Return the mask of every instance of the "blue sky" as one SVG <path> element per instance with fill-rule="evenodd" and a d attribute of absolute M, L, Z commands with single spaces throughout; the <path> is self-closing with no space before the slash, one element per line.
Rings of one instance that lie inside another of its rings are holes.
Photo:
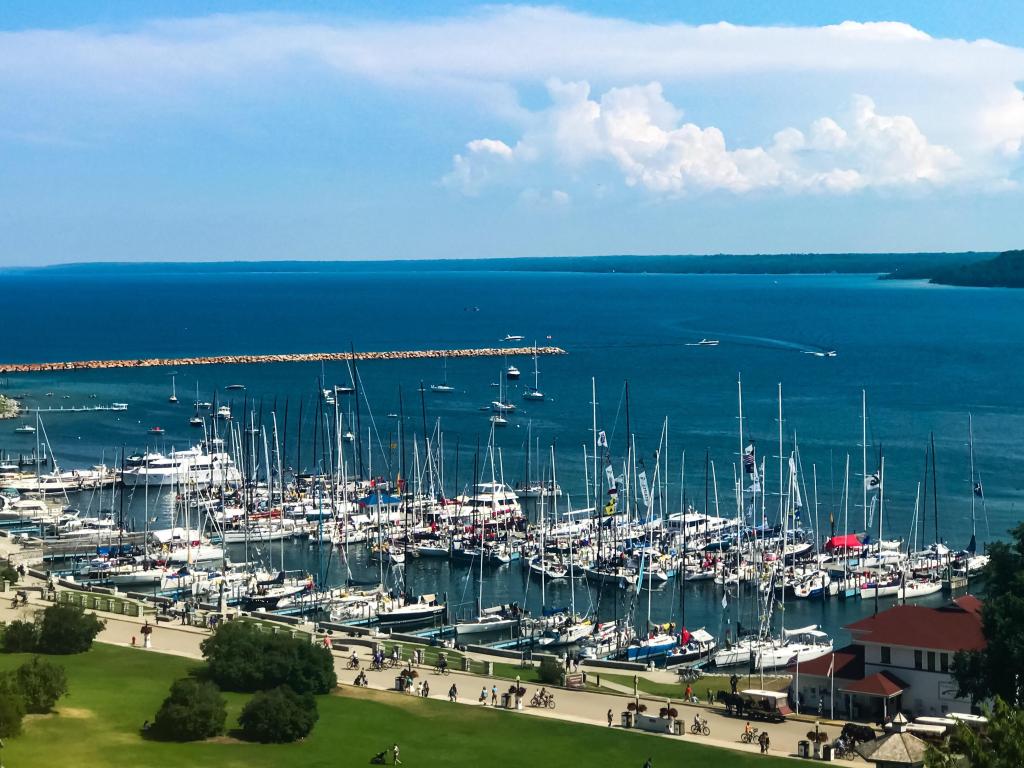
<path fill-rule="evenodd" d="M 573 2 L 552 6 L 318 2 L 262 3 L 136 2 L 7 2 L 0 17 L 0 265 L 106 260 L 342 259 L 590 254 L 1003 249 L 1018 246 L 1024 136 L 1024 12 L 1010 3 L 914 2 Z"/>

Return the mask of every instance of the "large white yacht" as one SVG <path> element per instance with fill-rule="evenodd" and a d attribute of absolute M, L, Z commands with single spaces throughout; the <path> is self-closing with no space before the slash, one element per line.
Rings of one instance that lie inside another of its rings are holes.
<path fill-rule="evenodd" d="M 126 486 L 156 486 L 189 485 L 203 487 L 213 485 L 233 485 L 241 482 L 241 476 L 230 455 L 223 450 L 223 441 L 218 439 L 186 450 L 171 452 L 167 457 L 160 454 L 147 454 L 143 462 L 124 471 L 122 478 Z"/>

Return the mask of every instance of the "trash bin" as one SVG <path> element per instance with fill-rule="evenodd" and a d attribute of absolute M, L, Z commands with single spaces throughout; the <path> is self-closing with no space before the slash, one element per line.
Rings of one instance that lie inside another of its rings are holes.
<path fill-rule="evenodd" d="M 831 762 L 833 759 L 833 748 L 832 744 L 826 743 L 822 745 L 821 756 L 822 761 Z"/>
<path fill-rule="evenodd" d="M 471 659 L 467 657 L 462 657 L 462 671 L 467 672 L 471 672 Z"/>
<path fill-rule="evenodd" d="M 682 723 L 679 719 L 672 721 L 671 735 L 679 736 L 683 735 L 682 730 Z"/>
<path fill-rule="evenodd" d="M 511 695 L 508 693 L 502 693 L 501 696 L 501 707 L 506 709 L 511 708 Z"/>
<path fill-rule="evenodd" d="M 810 754 L 810 745 L 809 741 L 805 740 L 798 741 L 797 756 L 805 759 L 809 758 Z"/>
<path fill-rule="evenodd" d="M 493 662 L 489 661 L 484 661 L 485 670 L 484 672 L 487 677 L 493 676 L 494 666 Z"/>
<path fill-rule="evenodd" d="M 621 728 L 632 728 L 632 713 L 628 711 L 624 711 L 621 715 Z"/>

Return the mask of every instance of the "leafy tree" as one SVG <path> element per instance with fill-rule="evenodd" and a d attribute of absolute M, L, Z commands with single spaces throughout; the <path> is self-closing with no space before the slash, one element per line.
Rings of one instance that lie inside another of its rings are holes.
<path fill-rule="evenodd" d="M 23 698 L 17 691 L 15 686 L 6 682 L 0 684 L 0 738 L 6 738 L 16 736 L 21 733 L 22 720 L 25 714 L 25 704 Z"/>
<path fill-rule="evenodd" d="M 5 580 L 14 585 L 19 579 L 18 571 L 8 562 L 0 563 L 0 580 Z"/>
<path fill-rule="evenodd" d="M 308 694 L 300 695 L 287 686 L 282 686 L 271 690 L 258 693 L 246 704 L 239 718 L 243 739 L 264 743 L 286 743 L 295 741 L 304 737 L 310 733 L 318 719 L 317 705 L 313 696 Z"/>
<path fill-rule="evenodd" d="M 555 658 L 546 656 L 542 660 L 538 670 L 538 678 L 542 683 L 550 685 L 561 685 L 563 681 L 563 665 Z"/>
<path fill-rule="evenodd" d="M 32 621 L 14 620 L 3 631 L 3 650 L 8 653 L 29 652 L 34 652 L 37 648 L 39 636 L 39 629 Z"/>
<path fill-rule="evenodd" d="M 958 652 L 954 657 L 951 670 L 961 696 L 970 696 L 975 702 L 998 696 L 1015 706 L 1024 703 L 1024 605 L 1024 523 L 1011 531 L 1013 541 L 995 543 L 989 547 L 990 560 L 985 571 L 986 580 L 985 597 L 981 612 L 986 648 L 980 651 Z"/>
<path fill-rule="evenodd" d="M 153 738 L 171 741 L 192 741 L 204 739 L 223 733 L 226 717 L 226 703 L 220 691 L 213 683 L 189 678 L 174 681 L 169 694 L 156 714 L 150 733 Z"/>
<path fill-rule="evenodd" d="M 81 606 L 56 604 L 45 609 L 39 628 L 38 650 L 43 653 L 56 654 L 76 654 L 89 650 L 95 637 L 102 629 L 105 623 L 94 614 L 85 612 Z"/>
<path fill-rule="evenodd" d="M 64 667 L 37 657 L 17 668 L 14 673 L 14 682 L 23 697 L 26 711 L 35 714 L 44 714 L 50 712 L 58 700 L 67 693 L 68 687 Z"/>
<path fill-rule="evenodd" d="M 220 625 L 214 634 L 202 642 L 201 649 L 208 664 L 208 672 L 211 679 L 226 690 L 246 692 L 269 689 L 286 684 L 299 693 L 323 694 L 328 692 L 337 685 L 332 656 L 327 648 L 281 633 L 266 633 L 255 626 L 244 622 L 231 622 Z"/>
<path fill-rule="evenodd" d="M 930 747 L 926 759 L 926 767 L 932 768 L 1018 768 L 1024 764 L 1024 711 L 1012 707 L 997 696 L 991 711 L 986 712 L 989 720 L 987 727 L 978 731 L 963 723 L 958 723 L 942 747 Z"/>

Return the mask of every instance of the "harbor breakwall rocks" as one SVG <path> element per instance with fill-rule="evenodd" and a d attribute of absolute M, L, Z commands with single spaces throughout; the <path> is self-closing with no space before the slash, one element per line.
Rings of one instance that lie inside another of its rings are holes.
<path fill-rule="evenodd" d="M 384 351 L 304 353 L 207 356 L 179 358 L 158 358 L 127 360 L 102 360 L 35 363 L 0 363 L 0 374 L 127 368 L 176 367 L 203 365 L 222 365 L 343 361 L 394 360 L 516 356 L 568 354 L 564 349 L 553 346 L 537 347 L 499 347 L 468 349 Z"/>

